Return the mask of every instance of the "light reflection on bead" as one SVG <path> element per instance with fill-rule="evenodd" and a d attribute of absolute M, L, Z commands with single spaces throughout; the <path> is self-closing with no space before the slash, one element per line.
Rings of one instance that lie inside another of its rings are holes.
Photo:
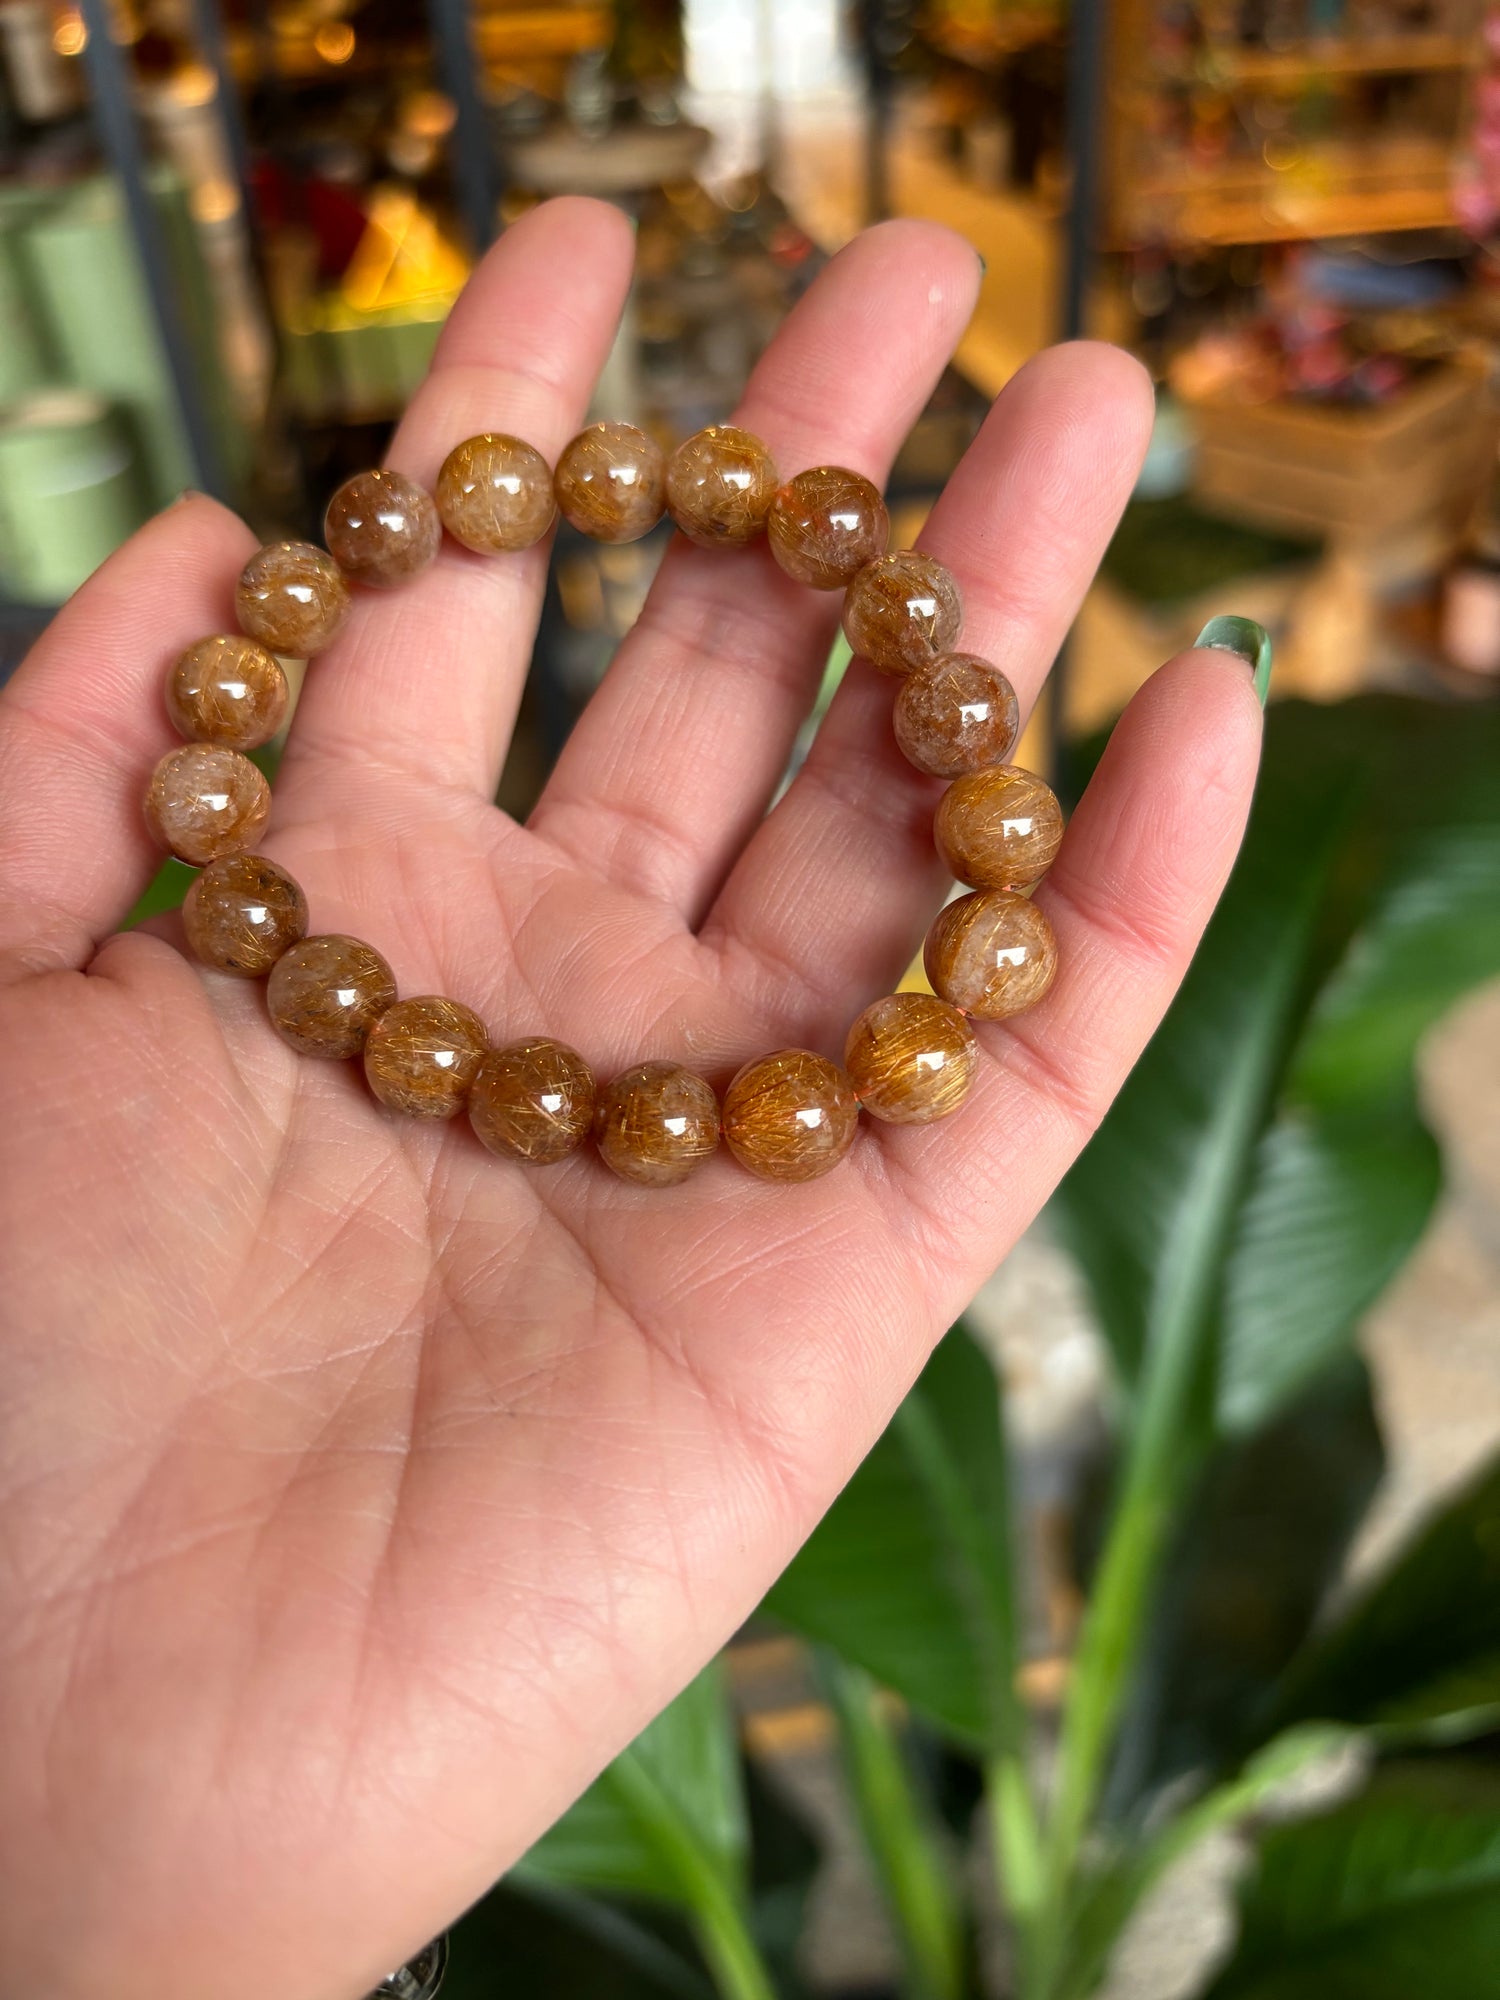
<path fill-rule="evenodd" d="M 574 437 L 560 455 L 553 481 L 559 509 L 572 526 L 590 538 L 613 544 L 633 542 L 648 533 L 661 518 L 665 504 L 665 458 L 656 441 L 633 424 L 600 421 Z"/>
<path fill-rule="evenodd" d="M 385 469 L 362 472 L 345 481 L 329 500 L 324 519 L 325 542 L 344 573 L 367 585 L 384 588 L 404 583 L 431 565 L 441 543 L 441 523 L 433 497 L 421 486 L 397 472 Z"/>
<path fill-rule="evenodd" d="M 717 1149 L 719 1130 L 718 1104 L 710 1084 L 676 1063 L 652 1060 L 635 1066 L 617 1077 L 600 1092 L 595 1119 L 595 1139 L 602 1160 L 622 1179 L 645 1185 L 669 1186 L 683 1181 Z"/>
<path fill-rule="evenodd" d="M 271 807 L 271 790 L 261 771 L 238 751 L 211 744 L 193 743 L 167 753 L 153 769 L 144 804 L 146 822 L 155 839 L 180 860 L 198 866 L 252 848 L 266 825 Z"/>
<path fill-rule="evenodd" d="M 1063 837 L 1063 819 L 1056 796 L 1039 777 L 1016 766 L 1002 765 L 957 777 L 940 800 L 934 822 L 934 837 L 939 853 L 957 880 L 977 888 L 1026 888 L 1040 880 L 1055 859 Z"/>
<path fill-rule="evenodd" d="M 172 723 L 184 738 L 244 752 L 261 746 L 275 735 L 285 716 L 290 696 L 284 672 L 275 656 L 255 641 L 236 635 L 215 635 L 198 641 L 179 656 L 169 674 L 164 695 Z"/>
<path fill-rule="evenodd" d="M 853 651 L 883 672 L 905 675 L 956 642 L 961 620 L 961 603 L 957 585 L 950 572 L 938 560 L 916 550 L 901 550 L 877 557 L 858 571 L 848 586 L 842 617 L 843 630 Z"/>
<path fill-rule="evenodd" d="M 307 542 L 282 541 L 264 545 L 247 562 L 236 587 L 236 613 L 242 632 L 277 654 L 307 659 L 331 644 L 347 617 L 353 600 L 339 567 L 325 551 Z"/>
<path fill-rule="evenodd" d="M 1006 677 L 987 661 L 969 654 L 944 654 L 913 670 L 898 691 L 893 711 L 893 729 L 902 751 L 916 768 L 930 775 L 952 778 L 1003 763 L 1014 748 L 1019 728 L 1019 709 L 1015 692 Z"/>
<path fill-rule="evenodd" d="M 529 548 L 546 534 L 557 514 L 552 473 L 541 453 L 524 441 L 507 434 L 484 433 L 464 440 L 446 456 L 434 492 L 439 514 L 449 534 L 471 551 L 485 555 Z"/>
<path fill-rule="evenodd" d="M 666 504 L 675 524 L 693 542 L 707 549 L 745 545 L 764 531 L 767 513 L 778 486 L 778 474 L 766 444 L 754 434 L 730 425 L 712 425 L 694 434 L 676 448 L 666 468 Z"/>
<path fill-rule="evenodd" d="M 396 1001 L 396 983 L 386 960 L 368 944 L 343 934 L 320 934 L 290 946 L 272 969 L 266 994 L 271 1021 L 283 1040 L 300 1053 L 326 1059 L 348 1059 L 360 1054 L 372 1024 Z"/>
<path fill-rule="evenodd" d="M 859 1105 L 849 1078 L 837 1065 L 811 1051 L 793 1048 L 774 1052 L 746 1063 L 731 1082 L 724 1099 L 723 1124 L 725 1141 L 740 1164 L 761 1178 L 786 1182 L 805 1182 L 827 1173 L 844 1157 L 856 1136 Z"/>
<path fill-rule="evenodd" d="M 571 1048 L 547 1037 L 531 1037 L 514 1041 L 492 1050 L 483 1061 L 469 1094 L 469 1119 L 478 1138 L 493 1153 L 537 1166 L 565 1158 L 585 1140 L 592 1126 L 596 1097 L 595 1081 L 589 1065 Z"/>
<path fill-rule="evenodd" d="M 376 1020 L 367 1037 L 364 1050 L 365 1075 L 373 1093 L 386 1108 L 417 1118 L 435 1120 L 450 1119 L 460 1110 L 489 1045 L 484 1025 L 471 1008 L 445 997 L 428 995 L 397 1002 Z"/>
<path fill-rule="evenodd" d="M 211 863 L 190 883 L 181 912 L 188 947 L 204 965 L 243 977 L 259 977 L 269 972 L 282 954 L 306 934 L 309 910 L 303 890 L 285 869 L 260 855 L 235 855 Z"/>
<path fill-rule="evenodd" d="M 978 1051 L 974 1036 L 963 1016 L 945 1000 L 920 992 L 902 992 L 879 999 L 866 1008 L 849 1029 L 844 1061 L 865 1110 L 884 1121 L 908 1125 L 930 1122 L 951 1114 L 966 1100 L 974 1079 Z"/>
<path fill-rule="evenodd" d="M 982 1019 L 1003 1019 L 1028 1009 L 1044 997 L 1057 973 L 1057 942 L 1045 914 L 1029 897 L 1007 890 L 983 890 L 966 895 L 945 906 L 931 926 L 924 948 L 924 967 L 934 991 L 945 1001 Z"/>
<path fill-rule="evenodd" d="M 767 534 L 777 562 L 791 576 L 818 589 L 841 589 L 868 563 L 884 552 L 889 530 L 887 510 L 878 489 L 866 478 L 845 467 L 823 466 L 801 472 L 778 488 L 767 518 Z"/>

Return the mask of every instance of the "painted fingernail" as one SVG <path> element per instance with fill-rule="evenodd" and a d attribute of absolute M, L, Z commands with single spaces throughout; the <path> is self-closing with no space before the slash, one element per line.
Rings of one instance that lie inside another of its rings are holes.
<path fill-rule="evenodd" d="M 1227 614 L 1214 617 L 1203 628 L 1195 642 L 1197 648 L 1232 652 L 1243 659 L 1252 671 L 1255 691 L 1261 705 L 1265 707 L 1273 666 L 1273 647 L 1269 633 L 1258 622 L 1245 618 Z"/>

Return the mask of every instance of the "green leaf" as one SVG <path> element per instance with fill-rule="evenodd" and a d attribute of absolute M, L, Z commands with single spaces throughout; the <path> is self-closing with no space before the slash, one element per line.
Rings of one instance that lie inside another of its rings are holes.
<path fill-rule="evenodd" d="M 1318 1001 L 1297 1058 L 1293 1085 L 1299 1096 L 1323 1106 L 1379 1104 L 1409 1097 L 1411 1066 L 1420 1038 L 1463 994 L 1493 974 L 1500 957 L 1500 822 L 1492 765 L 1474 768 L 1468 744 L 1440 779 L 1440 793 L 1403 830 L 1382 894 Z M 1466 727 L 1470 719 L 1458 713 L 1448 736 Z M 1491 729 L 1481 727 L 1482 746 L 1494 743 Z M 1439 823 L 1421 823 L 1437 811 Z"/>
<path fill-rule="evenodd" d="M 866 1674 L 821 1647 L 814 1655 L 819 1684 L 837 1720 L 841 1753 L 850 1797 L 907 1969 L 906 2000 L 961 2000 L 969 1989 L 968 1938 L 955 1875 L 955 1860 L 929 1797 L 917 1788 L 898 1728 L 882 1710 L 879 1690 Z"/>
<path fill-rule="evenodd" d="M 1449 997 L 1500 962 L 1500 929 L 1478 907 L 1500 890 L 1490 859 L 1500 860 L 1500 714 L 1377 699 L 1326 710 L 1290 705 L 1272 711 L 1262 776 L 1243 852 L 1175 1005 L 1054 1203 L 1090 1288 L 1128 1400 L 1119 1494 L 1078 1646 L 1059 1745 L 1037 1933 L 1038 1984 L 1044 1989 L 1065 1954 L 1070 1887 L 1133 1675 L 1158 1571 L 1190 1474 L 1219 1437 L 1253 1431 L 1350 1343 L 1359 1320 L 1424 1224 L 1436 1185 L 1432 1147 L 1415 1116 L 1411 1058 L 1432 1004 L 1417 1005 L 1411 955 L 1420 950 L 1435 991 Z M 1388 1000 L 1403 1017 L 1402 1032 L 1382 1037 L 1373 1030 Z"/>
<path fill-rule="evenodd" d="M 1176 1536 L 1163 1564 L 1105 1804 L 1118 1816 L 1184 1773 L 1231 1771 L 1261 1734 L 1267 1693 L 1299 1650 L 1343 1571 L 1345 1557 L 1382 1473 L 1383 1453 L 1366 1370 L 1355 1357 L 1348 1357 L 1251 1438 L 1230 1440 L 1212 1454 L 1178 1520 Z"/>
<path fill-rule="evenodd" d="M 1402 1728 L 1500 1703 L 1500 1460 L 1499 1456 L 1455 1498 L 1435 1514 L 1391 1564 L 1293 1666 L 1268 1719 L 1272 1729 L 1307 1718 Z"/>
<path fill-rule="evenodd" d="M 1298 723 L 1279 720 L 1270 746 L 1244 850 L 1176 1002 L 1094 1138 L 1060 1188 L 1054 1208 L 1087 1278 L 1124 1383 L 1136 1385 L 1149 1346 L 1160 1344 L 1166 1325 L 1193 1351 L 1183 1366 L 1200 1381 L 1199 1408 L 1206 1419 L 1213 1383 L 1208 1351 L 1222 1308 L 1223 1270 L 1260 1141 L 1293 1040 L 1340 838 L 1355 807 L 1358 774 L 1347 769 L 1318 770 Z"/>
<path fill-rule="evenodd" d="M 714 2000 L 714 1991 L 682 1922 L 653 1925 L 636 1915 L 579 1892 L 532 1880 L 523 1885 L 508 1879 L 464 1916 L 452 1932 L 449 1970 L 443 2000 L 601 2000 Z"/>
<path fill-rule="evenodd" d="M 1409 2000 L 1422 1993 L 1448 2000 L 1493 2000 L 1500 1989 L 1500 1778 L 1483 1765 L 1455 1761 L 1387 1767 L 1363 1796 L 1327 1814 L 1275 1829 L 1261 1843 L 1258 1866 L 1241 1894 L 1239 1943 L 1231 1960 L 1209 1989 L 1207 2000 Z"/>
<path fill-rule="evenodd" d="M 1253 1757 L 1233 1781 L 1212 1789 L 1148 1831 L 1100 1843 L 1070 1908 L 1065 1956 L 1055 1987 L 1055 2000 L 1086 2000 L 1101 1985 L 1114 1949 L 1134 1909 L 1163 1874 L 1210 1833 L 1241 1821 L 1306 1767 L 1347 1747 L 1348 1732 L 1311 1727 L 1286 1733 Z"/>
<path fill-rule="evenodd" d="M 656 1898 L 689 1911 L 703 1952 L 724 2000 L 771 2000 L 773 1985 L 750 1931 L 747 1893 L 745 1807 L 722 1671 L 716 1662 L 703 1672 L 608 1768 L 567 1814 L 530 1850 L 516 1870 L 517 1880 Z"/>
<path fill-rule="evenodd" d="M 960 1741 L 994 1752 L 1016 1741 L 1011 1551 L 998 1382 L 986 1356 L 957 1327 L 941 1342 L 898 1414 L 771 1592 L 765 1607 L 787 1625 L 832 1648 L 902 1696 Z"/>
<path fill-rule="evenodd" d="M 686 1840 L 728 1883 L 743 1881 L 746 1851 L 745 1813 L 739 1763 L 720 1666 L 708 1667 L 660 1714 L 527 1854 L 521 1866 L 527 1875 L 580 1889 L 642 1895 L 679 1903 L 687 1900 L 676 1855 L 677 1841 Z M 663 1838 L 662 1813 L 675 1822 L 675 1837 Z"/>
<path fill-rule="evenodd" d="M 1350 1331 L 1364 1306 L 1380 1294 L 1405 1261 L 1426 1226 L 1441 1181 L 1438 1148 L 1415 1116 L 1394 1115 L 1380 1125 L 1331 1117 L 1317 1119 L 1292 1106 L 1261 1136 L 1224 1274 L 1225 1307 L 1220 1341 L 1217 1410 L 1221 1429 L 1234 1436 L 1246 1436 L 1269 1419 L 1347 1350 Z"/>
<path fill-rule="evenodd" d="M 1271 710 L 1261 783 L 1241 859 L 1172 1011 L 1058 1196 L 1055 1209 L 1085 1273 L 1127 1391 L 1166 1324 L 1187 1322 L 1189 1444 L 1256 1429 L 1340 1353 L 1425 1226 L 1440 1179 L 1436 1151 L 1416 1112 L 1412 1065 L 1421 1034 L 1464 992 L 1500 967 L 1500 714 L 1373 697 L 1329 709 L 1286 704 Z"/>

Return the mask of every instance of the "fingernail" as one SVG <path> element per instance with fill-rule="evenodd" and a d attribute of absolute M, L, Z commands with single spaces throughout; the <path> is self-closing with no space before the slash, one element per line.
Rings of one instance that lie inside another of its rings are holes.
<path fill-rule="evenodd" d="M 982 253 L 976 251 L 981 274 L 981 279 L 986 276 L 989 268 L 987 260 Z"/>
<path fill-rule="evenodd" d="M 1265 707 L 1273 666 L 1273 647 L 1269 633 L 1259 623 L 1246 618 L 1225 614 L 1210 619 L 1198 636 L 1194 646 L 1200 649 L 1221 650 L 1236 654 L 1247 663 L 1252 671 L 1255 691 L 1261 705 Z"/>
<path fill-rule="evenodd" d="M 198 498 L 205 497 L 198 488 L 186 487 L 177 495 L 171 504 L 172 507 L 180 506 Z"/>

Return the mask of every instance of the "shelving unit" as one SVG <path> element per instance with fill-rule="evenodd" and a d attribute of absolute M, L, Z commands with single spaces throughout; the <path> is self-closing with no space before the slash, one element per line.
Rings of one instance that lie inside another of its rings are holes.
<path fill-rule="evenodd" d="M 1120 251 L 1152 246 L 1186 250 L 1441 228 L 1454 223 L 1452 186 L 1482 48 L 1474 0 L 1457 0 L 1403 32 L 1387 26 L 1312 33 L 1285 42 L 1256 39 L 1244 8 L 1230 15 L 1212 4 L 1199 9 L 1197 45 L 1183 46 L 1183 15 L 1168 17 L 1159 0 L 1124 0 L 1115 10 L 1110 52 L 1110 134 L 1106 245 Z M 1397 130 L 1392 130 L 1391 101 L 1399 103 Z"/>

